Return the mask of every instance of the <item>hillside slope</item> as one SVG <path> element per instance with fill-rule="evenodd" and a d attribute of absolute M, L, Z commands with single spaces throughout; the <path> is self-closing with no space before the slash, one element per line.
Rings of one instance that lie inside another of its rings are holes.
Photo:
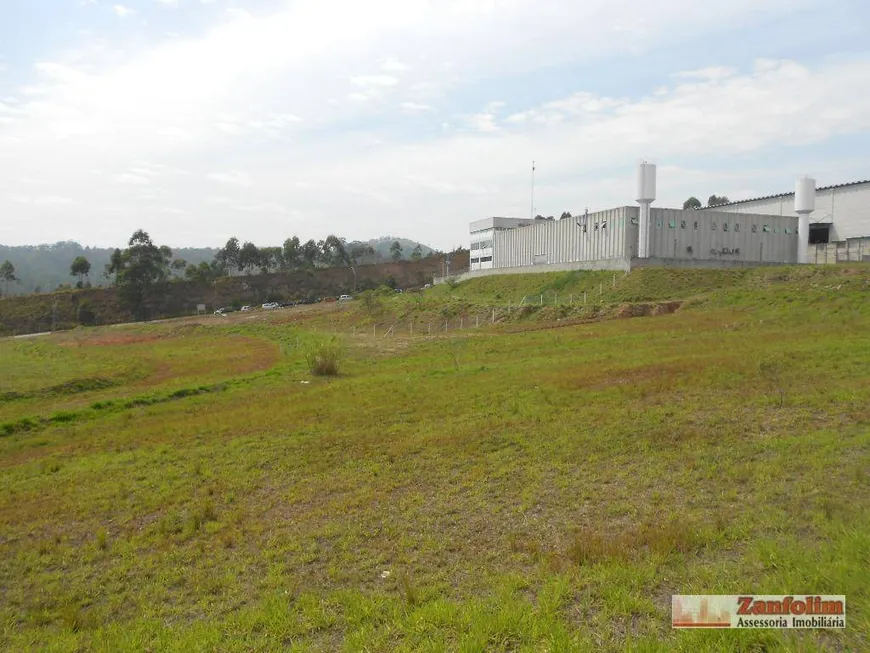
<path fill-rule="evenodd" d="M 444 334 L 352 328 L 365 314 L 365 301 L 75 331 L 0 344 L 0 649 L 18 651 L 119 650 L 493 651 L 664 652 L 784 651 L 866 651 L 870 640 L 870 600 L 865 573 L 870 542 L 870 269 L 846 266 L 748 271 L 744 274 L 679 277 L 665 270 L 631 274 L 609 290 L 614 311 L 633 302 L 681 302 L 676 313 L 633 319 L 603 319 L 560 327 L 539 308 L 514 321 Z M 676 631 L 670 627 L 672 594 L 780 594 L 785 592 L 847 595 L 847 626 L 841 629 Z M 496 290 L 515 299 L 554 283 L 570 293 L 602 285 L 600 275 L 511 279 Z M 490 308 L 492 297 L 480 283 L 424 291 L 433 311 L 462 302 L 475 309 Z M 309 354 L 331 338 L 324 331 L 341 331 L 344 351 L 338 377 L 313 377 L 308 368 Z M 397 319 L 415 300 L 409 292 L 380 297 L 384 319 Z"/>

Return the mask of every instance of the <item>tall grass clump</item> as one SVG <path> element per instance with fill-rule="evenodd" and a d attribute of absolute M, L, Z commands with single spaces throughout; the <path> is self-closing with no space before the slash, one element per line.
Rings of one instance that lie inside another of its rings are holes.
<path fill-rule="evenodd" d="M 339 367 L 344 355 L 344 347 L 342 341 L 335 336 L 328 336 L 313 339 L 303 344 L 303 353 L 310 372 L 316 376 L 337 376 L 339 372 Z"/>

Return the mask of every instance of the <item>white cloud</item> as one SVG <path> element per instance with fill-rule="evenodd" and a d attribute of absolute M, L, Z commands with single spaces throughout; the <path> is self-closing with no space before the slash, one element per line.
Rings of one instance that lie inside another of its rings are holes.
<path fill-rule="evenodd" d="M 410 70 L 410 66 L 395 59 L 391 58 L 384 61 L 381 66 L 381 69 L 386 72 L 393 73 L 403 73 Z"/>
<path fill-rule="evenodd" d="M 176 0 L 155 0 L 157 3 L 166 6 L 177 7 L 180 1 Z"/>
<path fill-rule="evenodd" d="M 351 83 L 356 86 L 363 87 L 389 87 L 394 86 L 398 83 L 398 79 L 396 77 L 385 75 L 373 75 L 369 76 L 356 76 L 351 79 Z"/>
<path fill-rule="evenodd" d="M 149 176 L 138 174 L 131 172 L 127 172 L 125 173 L 117 174 L 112 176 L 112 180 L 116 183 L 134 185 L 147 185 L 151 183 Z"/>
<path fill-rule="evenodd" d="M 674 73 L 674 77 L 686 79 L 698 79 L 714 81 L 721 80 L 736 74 L 736 68 L 725 66 L 713 66 L 705 68 Z"/>
<path fill-rule="evenodd" d="M 208 179 L 221 183 L 247 187 L 252 185 L 252 180 L 249 175 L 243 172 L 235 171 L 230 172 L 221 172 L 211 173 L 207 175 Z"/>
<path fill-rule="evenodd" d="M 419 113 L 424 113 L 433 111 L 433 108 L 429 105 L 421 103 L 413 102 L 404 102 L 400 104 L 400 107 L 403 112 L 412 114 Z"/>
<path fill-rule="evenodd" d="M 121 18 L 125 18 L 132 15 L 136 13 L 135 9 L 123 5 L 117 4 L 112 7 L 115 14 Z"/>
<path fill-rule="evenodd" d="M 146 224 L 156 239 L 173 244 L 214 244 L 209 235 L 228 232 L 259 242 L 279 242 L 287 236 L 280 207 L 298 209 L 300 236 L 321 237 L 332 230 L 354 239 L 399 231 L 446 248 L 464 237 L 467 221 L 481 215 L 527 211 L 528 161 L 539 160 L 540 210 L 551 214 L 587 202 L 605 206 L 629 201 L 633 163 L 641 153 L 664 163 L 671 159 L 723 160 L 729 153 L 750 153 L 783 143 L 819 142 L 832 135 L 868 130 L 869 92 L 854 81 L 870 75 L 867 64 L 843 59 L 821 66 L 761 60 L 750 70 L 733 70 L 733 59 L 692 71 L 659 70 L 648 88 L 633 85 L 631 97 L 591 92 L 581 75 L 565 72 L 563 91 L 529 105 L 511 92 L 525 73 L 591 62 L 605 70 L 609 59 L 671 46 L 684 34 L 697 38 L 722 33 L 736 43 L 733 25 L 762 24 L 765 18 L 815 0 L 742 0 L 712 4 L 699 13 L 691 0 L 591 0 L 582 3 L 551 0 L 372 0 L 366 3 L 299 1 L 281 3 L 278 10 L 200 12 L 217 22 L 186 33 L 174 39 L 113 41 L 108 34 L 68 53 L 43 51 L 20 86 L 0 90 L 0 171 L 0 215 L 17 190 L 12 180 L 23 174 L 46 180 L 46 196 L 69 197 L 112 219 L 84 224 L 55 206 L 57 220 L 33 210 L 34 204 L 18 205 L 23 220 L 13 228 L 0 223 L 0 242 L 32 242 L 49 233 L 67 237 L 73 221 L 82 241 L 123 242 L 132 230 Z M 467 104 L 480 84 L 510 103 Z M 737 188 L 758 188 L 759 177 L 728 180 Z M 238 206 L 249 210 L 242 225 L 237 220 Z M 625 178 L 600 172 L 624 168 Z M 550 87 L 529 87 L 526 97 Z M 578 37 L 577 25 L 594 26 Z M 160 12 L 164 19 L 182 12 Z"/>

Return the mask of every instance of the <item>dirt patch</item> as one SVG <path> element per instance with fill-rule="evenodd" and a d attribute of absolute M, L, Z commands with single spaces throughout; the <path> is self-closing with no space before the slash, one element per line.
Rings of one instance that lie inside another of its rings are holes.
<path fill-rule="evenodd" d="M 674 313 L 682 306 L 683 302 L 681 300 L 668 302 L 652 303 L 627 304 L 620 307 L 616 314 L 616 318 L 624 318 L 641 317 L 663 315 Z"/>
<path fill-rule="evenodd" d="M 104 346 L 127 345 L 153 341 L 166 337 L 158 334 L 136 334 L 114 333 L 102 333 L 95 337 L 90 337 L 83 339 L 58 343 L 67 346 L 79 345 L 94 346 Z"/>

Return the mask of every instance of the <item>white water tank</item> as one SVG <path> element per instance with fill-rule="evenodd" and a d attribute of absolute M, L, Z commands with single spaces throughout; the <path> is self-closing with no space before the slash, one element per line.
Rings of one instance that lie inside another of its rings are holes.
<path fill-rule="evenodd" d="M 648 258 L 650 254 L 650 205 L 656 198 L 656 165 L 643 162 L 638 166 L 637 181 L 637 190 L 636 201 L 640 204 L 639 213 L 638 238 L 637 257 L 642 258 Z"/>
<path fill-rule="evenodd" d="M 650 203 L 656 199 L 656 168 L 655 164 L 650 164 L 645 162 L 640 164 L 638 168 L 636 201 L 640 203 Z"/>
<path fill-rule="evenodd" d="M 798 263 L 808 263 L 809 258 L 807 249 L 809 240 L 809 215 L 815 210 L 815 179 L 810 178 L 805 176 L 797 180 L 795 192 L 795 205 L 794 209 L 799 218 L 798 229 L 798 241 L 797 245 L 798 249 L 797 255 Z"/>
<path fill-rule="evenodd" d="M 794 212 L 800 215 L 804 213 L 808 214 L 813 212 L 815 209 L 816 184 L 815 179 L 808 177 L 803 177 L 798 179 L 796 183 Z"/>

